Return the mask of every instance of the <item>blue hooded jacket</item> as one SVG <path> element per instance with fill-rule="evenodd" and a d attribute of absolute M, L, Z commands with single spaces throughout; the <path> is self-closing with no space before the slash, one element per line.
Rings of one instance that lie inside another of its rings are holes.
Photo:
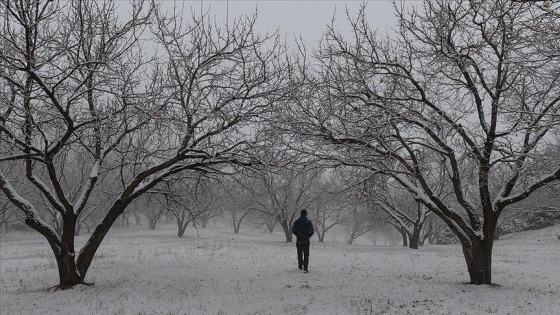
<path fill-rule="evenodd" d="M 314 235 L 314 229 L 311 221 L 307 217 L 302 215 L 296 220 L 294 222 L 292 226 L 292 232 L 297 238 L 297 243 L 310 243 L 310 237 Z"/>

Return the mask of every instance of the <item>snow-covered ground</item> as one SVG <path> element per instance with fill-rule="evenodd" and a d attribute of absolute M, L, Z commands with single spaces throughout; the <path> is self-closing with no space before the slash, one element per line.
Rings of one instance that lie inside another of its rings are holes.
<path fill-rule="evenodd" d="M 0 235 L 0 314 L 230 314 L 560 314 L 560 226 L 509 235 L 496 243 L 492 278 L 497 285 L 479 286 L 465 284 L 468 278 L 460 246 L 425 246 L 419 250 L 395 247 L 338 244 L 313 242 L 311 248 L 310 271 L 307 275 L 297 269 L 295 244 L 284 243 L 282 235 L 248 231 L 238 235 L 221 228 L 200 229 L 198 235 L 192 229 L 185 238 L 176 238 L 174 226 L 159 226 L 157 231 L 122 229 L 112 231 L 100 248 L 87 276 L 87 281 L 95 282 L 95 286 L 80 286 L 64 291 L 49 290 L 58 283 L 56 265 L 45 240 L 33 233 L 13 233 Z"/>

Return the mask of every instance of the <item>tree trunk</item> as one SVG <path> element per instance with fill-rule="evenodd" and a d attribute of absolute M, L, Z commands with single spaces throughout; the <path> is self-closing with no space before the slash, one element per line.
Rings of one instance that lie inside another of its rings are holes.
<path fill-rule="evenodd" d="M 239 233 L 241 223 L 241 219 L 240 221 L 236 223 L 235 220 L 233 225 L 234 227 L 234 233 L 237 234 Z"/>
<path fill-rule="evenodd" d="M 290 227 L 287 220 L 282 220 L 281 223 L 281 225 L 285 233 L 286 238 L 286 242 L 292 242 L 292 235 Z"/>
<path fill-rule="evenodd" d="M 418 223 L 414 225 L 413 233 L 411 238 L 410 241 L 409 248 L 414 249 L 418 249 L 419 247 L 420 240 L 420 236 L 423 225 L 422 223 Z"/>
<path fill-rule="evenodd" d="M 124 214 L 122 215 L 123 217 L 125 226 L 128 227 L 130 226 L 130 222 L 129 215 Z"/>
<path fill-rule="evenodd" d="M 188 222 L 185 224 L 183 224 L 178 222 L 178 237 L 183 237 L 187 227 L 188 226 Z"/>
<path fill-rule="evenodd" d="M 77 219 L 73 214 L 68 214 L 62 217 L 62 222 L 61 249 L 57 261 L 59 271 L 60 281 L 59 287 L 64 288 L 74 286 L 74 285 L 83 283 L 84 278 L 79 273 L 76 266 L 75 243 L 75 239 Z"/>
<path fill-rule="evenodd" d="M 402 229 L 401 227 L 400 232 L 402 237 L 403 245 L 404 247 L 408 246 L 408 235 L 403 227 Z"/>
<path fill-rule="evenodd" d="M 143 225 L 142 224 L 141 216 L 135 212 L 134 214 L 135 220 L 135 225 L 139 226 Z"/>
<path fill-rule="evenodd" d="M 470 283 L 479 285 L 482 284 L 491 284 L 492 282 L 491 273 L 493 240 L 487 239 L 485 240 L 475 239 L 471 240 L 471 244 L 462 244 L 465 258 L 470 279 Z"/>
<path fill-rule="evenodd" d="M 176 214 L 174 214 L 175 219 L 178 227 L 178 231 L 177 236 L 179 237 L 183 237 L 186 230 L 186 229 L 191 221 L 187 218 L 184 212 L 180 212 L 182 213 L 180 215 Z M 152 220 L 149 220 L 150 227 L 150 229 L 152 224 Z M 155 228 L 155 222 L 154 224 L 154 230 Z"/>
<path fill-rule="evenodd" d="M 75 260 L 75 255 L 70 253 L 66 251 L 64 251 L 56 257 L 58 268 L 59 274 L 59 278 L 60 282 L 58 287 L 62 289 L 70 288 L 76 285 L 80 284 L 84 284 L 84 279 L 78 272 Z"/>
<path fill-rule="evenodd" d="M 241 224 L 244 219 L 248 214 L 250 212 L 245 212 L 237 221 L 235 213 L 232 216 L 232 221 L 234 229 L 234 233 L 237 234 L 239 233 Z"/>
<path fill-rule="evenodd" d="M 155 230 L 157 222 L 157 219 L 154 219 L 150 217 L 148 217 L 149 229 L 154 230 Z"/>
<path fill-rule="evenodd" d="M 0 227 L 4 226 L 4 230 L 6 234 L 8 232 L 7 225 L 8 225 L 6 217 L 6 213 L 7 209 L 2 209 L 2 218 L 0 220 Z"/>
<path fill-rule="evenodd" d="M 322 233 L 318 230 L 317 229 L 317 233 L 319 241 L 320 242 L 324 242 L 324 234 L 326 233 L 322 232 Z"/>
<path fill-rule="evenodd" d="M 354 243 L 355 239 L 355 235 L 354 233 L 350 233 L 348 237 L 347 244 L 352 245 Z"/>
<path fill-rule="evenodd" d="M 59 275 L 59 288 L 64 289 L 72 287 L 78 284 L 84 284 L 84 280 L 86 272 L 80 272 L 76 261 L 76 257 L 74 249 L 74 239 L 76 218 L 71 215 L 67 215 L 63 220 L 63 232 L 62 236 L 59 236 L 56 231 L 41 224 L 38 221 L 28 217 L 25 221 L 27 225 L 45 237 L 49 244 L 54 254 L 57 264 Z"/>
<path fill-rule="evenodd" d="M 273 233 L 274 231 L 274 227 L 276 223 L 276 220 L 272 219 L 274 220 L 268 220 L 264 221 L 266 222 L 269 233 Z"/>
<path fill-rule="evenodd" d="M 56 246 L 56 240 L 47 234 L 42 234 L 46 237 L 50 244 L 56 259 L 59 275 L 59 283 L 58 287 L 62 289 L 67 289 L 79 284 L 84 284 L 85 273 L 80 273 L 77 265 L 74 240 L 75 241 L 77 217 L 73 214 L 66 214 L 61 219 L 61 225 L 60 246 Z M 26 220 L 26 223 L 33 228 L 33 224 Z"/>

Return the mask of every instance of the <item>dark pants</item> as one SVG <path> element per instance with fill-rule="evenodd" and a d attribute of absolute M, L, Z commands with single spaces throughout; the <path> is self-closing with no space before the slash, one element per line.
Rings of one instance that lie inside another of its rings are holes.
<path fill-rule="evenodd" d="M 297 253 L 298 257 L 298 266 L 299 268 L 303 267 L 303 269 L 307 271 L 308 267 L 309 257 L 310 242 L 296 242 Z"/>

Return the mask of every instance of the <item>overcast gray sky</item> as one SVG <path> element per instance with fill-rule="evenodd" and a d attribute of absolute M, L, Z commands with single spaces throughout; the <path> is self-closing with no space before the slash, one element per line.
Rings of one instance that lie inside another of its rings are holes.
<path fill-rule="evenodd" d="M 271 31 L 278 29 L 290 39 L 301 36 L 306 44 L 313 46 L 319 41 L 327 25 L 335 15 L 337 24 L 342 32 L 348 31 L 348 24 L 346 20 L 346 10 L 356 14 L 361 4 L 367 3 L 367 13 L 371 27 L 379 28 L 380 33 L 384 33 L 386 29 L 394 26 L 396 21 L 393 14 L 392 0 L 363 1 L 321 0 L 302 1 L 276 0 L 176 0 L 165 0 L 165 5 L 185 5 L 185 14 L 190 14 L 190 8 L 199 14 L 201 9 L 209 10 L 210 14 L 216 18 L 217 22 L 225 21 L 227 11 L 230 19 L 243 15 L 251 15 L 256 11 L 258 12 L 257 29 L 262 32 Z"/>

